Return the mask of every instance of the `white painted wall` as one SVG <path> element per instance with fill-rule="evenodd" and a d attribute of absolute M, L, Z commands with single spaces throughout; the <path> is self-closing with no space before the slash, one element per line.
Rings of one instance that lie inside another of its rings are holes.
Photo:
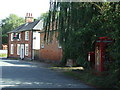
<path fill-rule="evenodd" d="M 34 33 L 33 31 L 33 49 L 40 49 L 40 35 L 39 31 L 35 31 Z"/>
<path fill-rule="evenodd" d="M 7 50 L 0 50 L 0 53 L 7 53 Z"/>
<path fill-rule="evenodd" d="M 6 57 L 1 57 L 0 55 L 0 58 L 7 58 L 7 50 L 0 50 L 0 54 L 6 54 Z"/>
<path fill-rule="evenodd" d="M 43 21 L 41 19 L 33 29 L 36 30 L 43 30 Z"/>

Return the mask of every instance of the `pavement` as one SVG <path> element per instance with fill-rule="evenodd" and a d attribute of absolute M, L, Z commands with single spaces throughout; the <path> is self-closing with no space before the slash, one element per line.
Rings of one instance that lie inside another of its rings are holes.
<path fill-rule="evenodd" d="M 72 88 L 76 89 L 83 88 L 91 88 L 93 90 L 93 87 L 86 85 L 82 83 L 78 80 L 76 80 L 72 78 L 68 77 L 61 72 L 59 72 L 55 70 L 50 69 L 50 64 L 38 62 L 34 62 L 32 61 L 30 62 L 22 60 L 12 60 L 4 59 L 0 59 L 0 88 L 2 88 L 4 90 L 4 88 L 9 88 L 11 90 L 10 88 L 14 88 L 13 90 L 15 89 L 16 87 L 17 89 L 20 88 L 30 88 L 28 89 L 37 88 L 62 88 L 60 89 L 65 88 Z M 38 89 L 36 90 L 40 90 L 42 89 Z M 20 89 L 22 90 L 24 89 Z"/>

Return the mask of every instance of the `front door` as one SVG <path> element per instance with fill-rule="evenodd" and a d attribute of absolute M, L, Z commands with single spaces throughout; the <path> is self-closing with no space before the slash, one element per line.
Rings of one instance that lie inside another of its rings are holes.
<path fill-rule="evenodd" d="M 21 49 L 20 58 L 23 59 L 24 59 L 24 44 L 21 44 Z"/>

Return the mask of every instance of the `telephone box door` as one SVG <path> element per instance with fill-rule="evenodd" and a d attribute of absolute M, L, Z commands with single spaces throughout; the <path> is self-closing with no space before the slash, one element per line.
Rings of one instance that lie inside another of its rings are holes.
<path fill-rule="evenodd" d="M 98 46 L 97 46 L 95 50 L 95 67 L 96 71 L 100 71 L 100 66 L 101 68 L 100 64 L 101 65 L 100 61 L 101 59 L 100 55 L 101 56 L 100 50 Z"/>

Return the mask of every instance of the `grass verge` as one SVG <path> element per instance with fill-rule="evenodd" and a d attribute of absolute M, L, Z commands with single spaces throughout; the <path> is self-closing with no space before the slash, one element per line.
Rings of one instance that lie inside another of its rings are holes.
<path fill-rule="evenodd" d="M 102 78 L 98 77 L 92 73 L 88 71 L 65 71 L 64 74 L 72 77 L 78 80 L 79 80 L 84 83 L 90 85 L 94 87 L 100 88 L 103 87 L 99 85 L 99 81 L 100 82 Z"/>
<path fill-rule="evenodd" d="M 0 57 L 7 57 L 7 54 L 5 53 L 0 53 Z"/>
<path fill-rule="evenodd" d="M 78 80 L 79 80 L 84 83 L 97 88 L 115 88 L 117 87 L 113 84 L 116 82 L 116 77 L 114 77 L 111 75 L 100 75 L 100 76 L 95 74 L 89 70 L 85 70 L 87 71 L 65 71 L 64 74 L 72 77 Z"/>
<path fill-rule="evenodd" d="M 93 71 L 89 69 L 90 70 L 78 69 L 78 66 L 75 70 L 75 67 L 52 67 L 51 69 L 59 70 L 63 72 L 64 74 L 73 78 L 79 80 L 84 83 L 94 87 L 97 88 L 116 88 L 114 84 L 117 80 L 116 81 L 116 76 L 114 76 L 111 74 L 106 74 L 102 73 L 101 75 L 97 75 L 93 72 L 95 71 Z"/>

